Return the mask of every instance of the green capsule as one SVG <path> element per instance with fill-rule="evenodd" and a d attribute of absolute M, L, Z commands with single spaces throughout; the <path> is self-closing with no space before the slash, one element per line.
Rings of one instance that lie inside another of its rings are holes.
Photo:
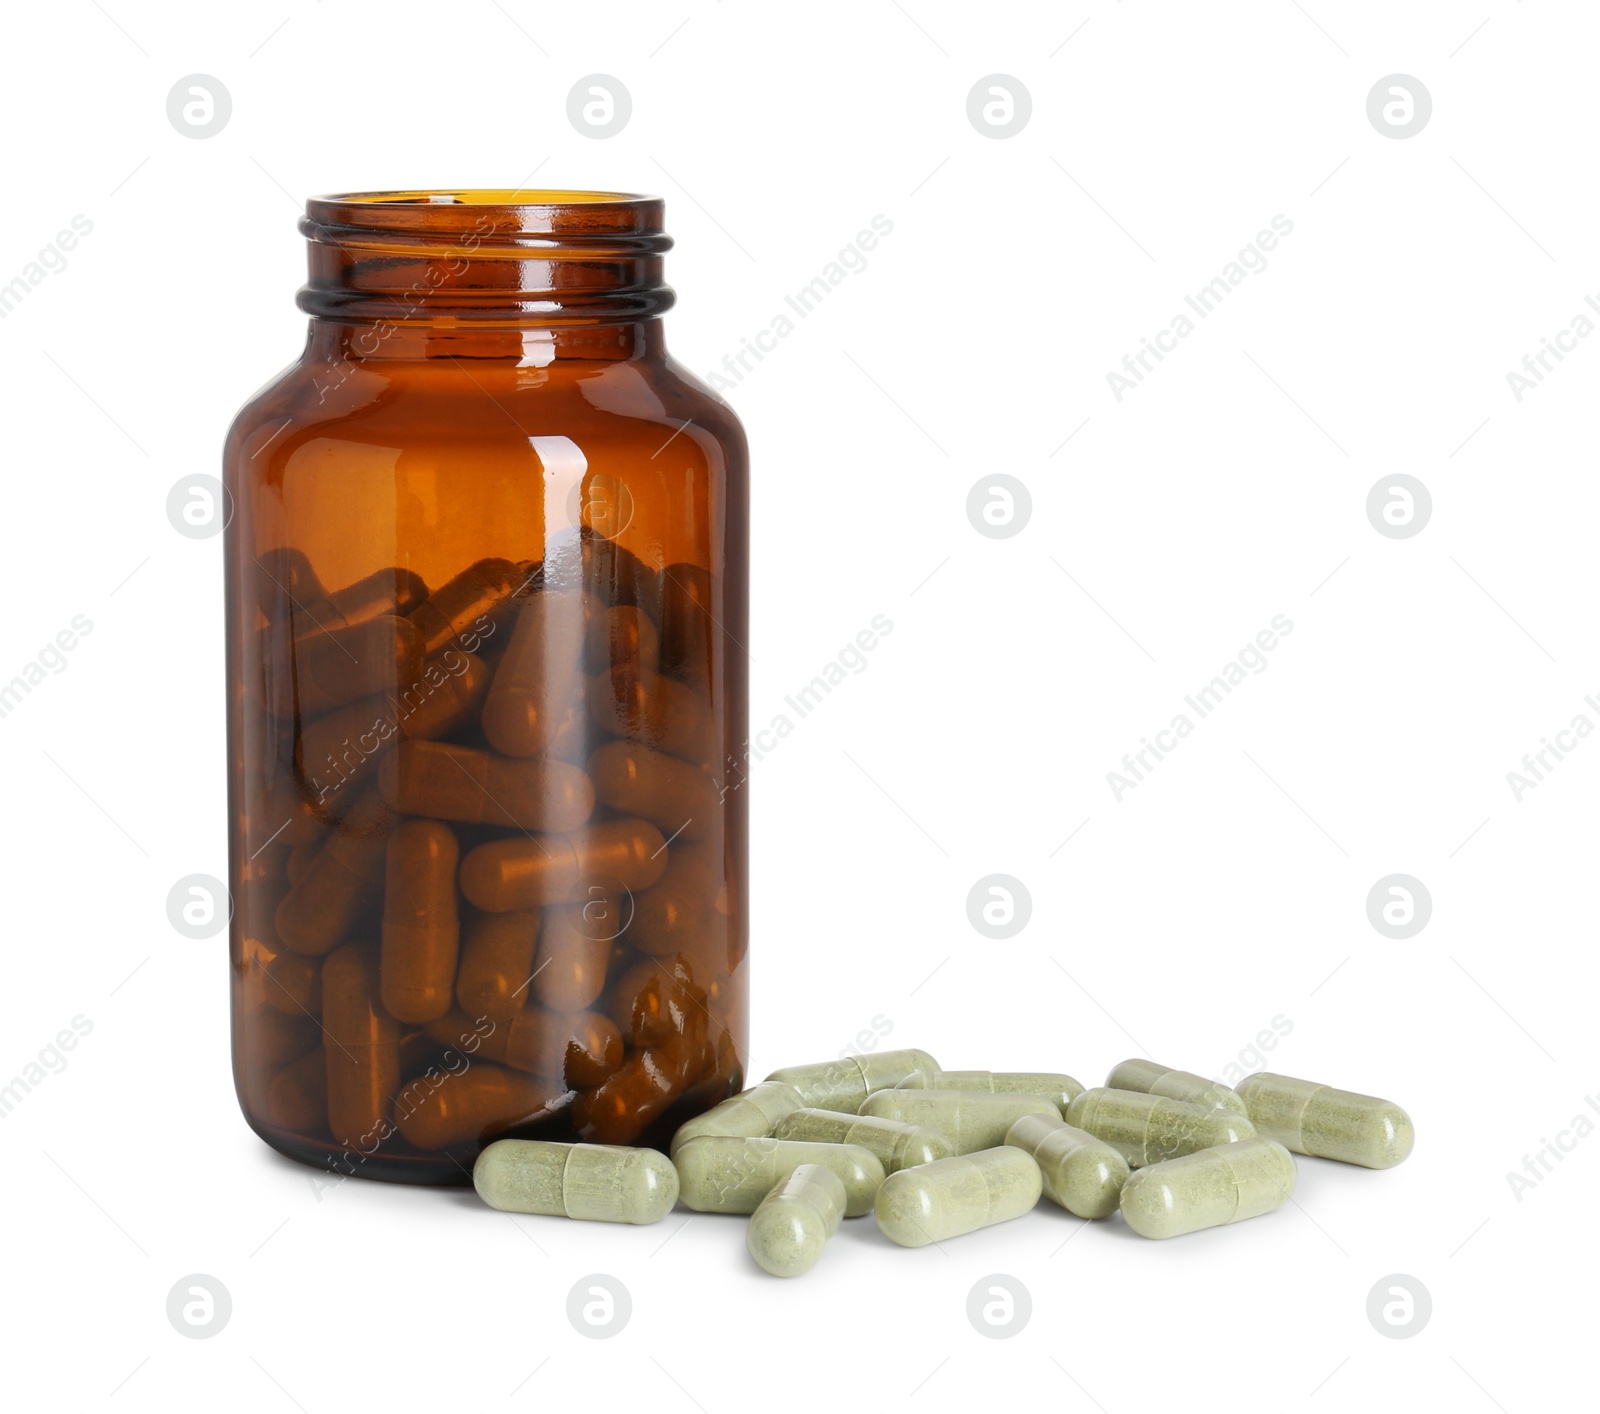
<path fill-rule="evenodd" d="M 1022 1149 L 1011 1147 L 994 1147 L 901 1171 L 887 1179 L 877 1193 L 875 1212 L 880 1230 L 900 1246 L 918 1247 L 955 1237 L 1027 1214 L 1036 1204 L 1043 1188 L 1039 1165 Z"/>
<path fill-rule="evenodd" d="M 888 1173 L 951 1156 L 954 1150 L 943 1134 L 932 1129 L 873 1116 L 851 1115 L 822 1109 L 804 1108 L 797 1110 L 780 1120 L 772 1132 L 775 1138 L 839 1144 L 857 1144 L 873 1153 Z"/>
<path fill-rule="evenodd" d="M 1086 1091 L 1072 1102 L 1065 1116 L 1068 1123 L 1093 1135 L 1119 1152 L 1131 1168 L 1140 1168 L 1255 1134 L 1251 1120 L 1224 1110 L 1213 1110 L 1160 1096 L 1116 1089 L 1097 1088 Z"/>
<path fill-rule="evenodd" d="M 1296 1153 L 1335 1160 L 1375 1169 L 1388 1169 L 1404 1161 L 1411 1154 L 1415 1137 L 1413 1123 L 1404 1109 L 1388 1101 L 1311 1082 L 1263 1072 L 1251 1075 L 1237 1087 L 1258 1131 Z"/>
<path fill-rule="evenodd" d="M 862 1104 L 861 1114 L 931 1128 L 949 1140 L 956 1156 L 1003 1145 L 1008 1129 L 1025 1114 L 1045 1114 L 1060 1118 L 1060 1111 L 1050 1102 L 1033 1095 L 996 1094 L 985 1091 L 894 1089 L 872 1093 Z"/>
<path fill-rule="evenodd" d="M 916 1070 L 937 1071 L 937 1062 L 923 1050 L 908 1049 L 872 1055 L 849 1056 L 833 1061 L 780 1069 L 766 1079 L 786 1083 L 798 1090 L 807 1106 L 855 1114 L 866 1096 L 877 1090 L 892 1087 Z"/>
<path fill-rule="evenodd" d="M 855 1144 L 817 1143 L 759 1137 L 709 1136 L 689 1140 L 678 1149 L 675 1159 L 683 1204 L 696 1211 L 752 1214 L 769 1192 L 801 1164 L 818 1164 L 829 1169 L 843 1182 L 846 1192 L 846 1216 L 860 1216 L 871 1209 L 875 1193 L 884 1180 L 884 1167 L 871 1152 Z"/>
<path fill-rule="evenodd" d="M 679 1195 L 679 1177 L 670 1159 L 651 1149 L 510 1139 L 491 1142 L 479 1155 L 473 1167 L 473 1183 L 482 1200 L 500 1211 L 565 1217 L 584 1220 L 640 1224 L 656 1223 L 671 1210 Z"/>
<path fill-rule="evenodd" d="M 746 1234 L 747 1249 L 760 1268 L 775 1276 L 799 1276 L 819 1261 L 826 1243 L 838 1228 L 848 1201 L 843 1183 L 833 1171 L 815 1163 L 805 1163 L 798 1166 L 764 1197 L 751 1217 Z"/>
<path fill-rule="evenodd" d="M 1275 1140 L 1257 1135 L 1145 1167 L 1130 1177 L 1121 1192 L 1121 1210 L 1129 1228 L 1145 1238 L 1166 1238 L 1237 1222 L 1273 1211 L 1289 1200 L 1296 1183 L 1296 1165 L 1289 1151 Z"/>
<path fill-rule="evenodd" d="M 712 1109 L 680 1126 L 671 1140 L 671 1151 L 675 1155 L 682 1144 L 694 1138 L 709 1136 L 764 1137 L 772 1134 L 777 1123 L 804 1103 L 797 1090 L 780 1082 L 768 1081 L 723 1101 Z"/>
<path fill-rule="evenodd" d="M 1055 1073 L 997 1072 L 979 1070 L 963 1071 L 930 1071 L 919 1070 L 899 1083 L 898 1088 L 983 1091 L 999 1094 L 1029 1095 L 1044 1099 L 1063 1112 L 1070 1101 L 1083 1091 L 1083 1085 L 1070 1075 Z"/>
<path fill-rule="evenodd" d="M 1248 1117 L 1247 1108 L 1241 1096 L 1233 1089 L 1194 1073 L 1172 1069 L 1148 1060 L 1130 1059 L 1119 1063 L 1108 1075 L 1104 1085 L 1108 1088 L 1142 1092 L 1166 1097 L 1210 1109 L 1223 1109 Z"/>
<path fill-rule="evenodd" d="M 1044 1196 L 1081 1218 L 1092 1219 L 1107 1217 L 1117 1209 L 1120 1192 L 1129 1175 L 1129 1166 L 1117 1151 L 1090 1134 L 1055 1117 L 1026 1114 L 1009 1129 L 1005 1143 L 1031 1154 L 1042 1171 Z"/>

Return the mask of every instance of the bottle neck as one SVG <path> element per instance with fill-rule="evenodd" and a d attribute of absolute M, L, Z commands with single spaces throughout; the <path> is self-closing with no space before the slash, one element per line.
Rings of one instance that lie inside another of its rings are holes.
<path fill-rule="evenodd" d="M 611 362 L 660 361 L 665 355 L 664 329 L 659 319 L 562 326 L 463 324 L 450 325 L 422 317 L 353 321 L 315 316 L 311 321 L 307 355 L 317 361 L 460 359 L 499 359 L 530 367 L 543 367 L 560 360 Z"/>
<path fill-rule="evenodd" d="M 658 199 L 585 192 L 452 191 L 359 194 L 311 200 L 299 227 L 308 240 L 308 279 L 297 302 L 312 318 L 312 353 L 347 358 L 513 357 L 536 366 L 562 357 L 621 361 L 661 355 L 660 315 L 673 304 L 674 295 L 662 278 L 663 255 L 672 243 L 662 229 L 662 204 Z"/>

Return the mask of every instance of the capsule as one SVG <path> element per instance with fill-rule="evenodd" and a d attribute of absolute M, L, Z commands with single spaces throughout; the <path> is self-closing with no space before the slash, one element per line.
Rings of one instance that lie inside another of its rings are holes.
<path fill-rule="evenodd" d="M 304 552 L 292 546 L 279 546 L 262 552 L 254 558 L 262 576 L 258 583 L 258 606 L 264 618 L 270 623 L 293 617 L 311 624 L 310 611 L 320 607 L 328 597 L 320 579 Z"/>
<path fill-rule="evenodd" d="M 455 877 L 460 851 L 450 827 L 432 820 L 409 819 L 399 825 L 388 841 L 384 916 L 382 926 L 382 1001 L 391 1015 L 404 1022 L 423 1023 L 444 1015 L 450 1008 L 459 950 L 459 924 L 456 905 Z"/>
<path fill-rule="evenodd" d="M 1107 1076 L 1104 1087 L 1153 1094 L 1213 1109 L 1223 1109 L 1248 1118 L 1248 1111 L 1243 1100 L 1235 1090 L 1194 1073 L 1172 1069 L 1148 1060 L 1130 1059 L 1117 1064 Z"/>
<path fill-rule="evenodd" d="M 527 992 L 532 980 L 541 914 L 532 910 L 477 915 L 466 927 L 455 984 L 456 998 L 465 1015 L 502 1024 L 509 1022 L 528 1002 Z"/>
<path fill-rule="evenodd" d="M 329 953 L 322 966 L 323 994 L 322 1022 L 327 1073 L 327 1118 L 332 1137 L 344 1145 L 369 1150 L 385 1136 L 385 1126 L 400 1079 L 400 1024 L 380 1006 L 377 961 L 359 945 L 347 945 Z"/>
<path fill-rule="evenodd" d="M 676 680 L 646 668 L 634 669 L 622 664 L 590 679 L 587 699 L 593 721 L 609 733 L 645 743 L 671 755 L 698 762 L 706 756 L 710 742 L 710 722 L 707 708 L 699 695 Z"/>
<path fill-rule="evenodd" d="M 666 864 L 666 843 L 659 830 L 644 820 L 626 819 L 591 825 L 580 833 L 494 840 L 472 848 L 461 863 L 460 887 L 467 900 L 485 911 L 496 912 L 537 907 L 578 897 L 590 883 L 618 890 L 645 890 L 661 876 Z"/>
<path fill-rule="evenodd" d="M 427 585 L 420 575 L 408 569 L 394 567 L 379 570 L 326 595 L 327 616 L 323 621 L 325 626 L 350 626 L 384 615 L 407 615 L 428 598 Z"/>
<path fill-rule="evenodd" d="M 492 746 L 508 756 L 530 757 L 544 754 L 580 682 L 586 622 L 584 597 L 579 592 L 547 589 L 533 595 L 521 605 L 508 647 L 498 666 L 482 714 L 482 727 Z"/>
<path fill-rule="evenodd" d="M 662 670 L 686 682 L 709 685 L 711 677 L 713 625 L 713 587 L 711 577 L 704 568 L 690 563 L 674 563 L 662 571 L 662 635 L 661 652 Z"/>
<path fill-rule="evenodd" d="M 462 728 L 476 713 L 490 681 L 490 671 L 479 657 L 452 649 L 425 667 L 420 677 L 403 691 L 365 697 L 304 724 L 297 747 L 297 767 L 306 788 L 319 803 L 366 780 L 381 764 L 391 746 L 400 741 L 422 741 L 447 736 Z"/>
<path fill-rule="evenodd" d="M 273 1079 L 266 1094 L 265 1115 L 267 1123 L 302 1135 L 312 1135 L 324 1132 L 327 1126 L 327 1059 L 319 1048 L 288 1064 Z"/>
<path fill-rule="evenodd" d="M 263 995 L 268 1004 L 289 1015 L 316 1015 L 321 1009 L 321 968 L 317 959 L 290 951 L 283 951 L 264 966 Z"/>
<path fill-rule="evenodd" d="M 1008 1131 L 1005 1143 L 1031 1154 L 1042 1172 L 1044 1197 L 1085 1220 L 1104 1218 L 1116 1211 L 1121 1191 L 1129 1176 L 1129 1166 L 1117 1151 L 1083 1130 L 1071 1126 L 1057 1116 L 1027 1115 L 1017 1120 Z"/>
<path fill-rule="evenodd" d="M 771 1189 L 802 1164 L 818 1164 L 832 1171 L 843 1183 L 846 1193 L 845 1216 L 856 1217 L 868 1212 L 885 1177 L 883 1166 L 871 1152 L 859 1145 L 819 1143 L 761 1138 L 707 1136 L 691 1140 L 680 1146 L 674 1158 L 680 1179 L 680 1197 L 686 1206 L 696 1211 L 752 1214 Z"/>
<path fill-rule="evenodd" d="M 688 961 L 680 955 L 671 958 L 645 958 L 623 972 L 607 992 L 605 1011 L 617 1026 L 624 1039 L 634 1045 L 650 1045 L 684 1029 L 685 1019 L 690 1012 L 705 1012 L 705 992 L 695 986 Z"/>
<path fill-rule="evenodd" d="M 1022 1149 L 1001 1146 L 943 1159 L 893 1174 L 878 1191 L 874 1207 L 878 1224 L 886 1236 L 903 1247 L 921 1247 L 1019 1217 L 1034 1209 L 1042 1192 L 1042 1178 L 1038 1164 Z"/>
<path fill-rule="evenodd" d="M 1058 1073 L 997 1072 L 985 1071 L 919 1071 L 899 1082 L 898 1088 L 986 1091 L 997 1094 L 1031 1095 L 1046 1100 L 1063 1112 L 1070 1101 L 1084 1091 L 1082 1084 L 1069 1075 Z"/>
<path fill-rule="evenodd" d="M 290 650 L 297 716 L 314 716 L 366 696 L 413 683 L 422 671 L 425 656 L 421 636 L 409 620 L 393 615 L 385 615 L 348 627 L 318 632 L 293 640 Z M 291 678 L 283 667 L 269 667 L 269 674 L 280 681 Z"/>
<path fill-rule="evenodd" d="M 432 656 L 458 640 L 466 647 L 474 647 L 477 638 L 488 631 L 508 600 L 521 584 L 522 576 L 516 565 L 506 559 L 488 558 L 477 562 L 434 591 L 426 601 L 411 612 L 409 620 L 421 634 L 427 656 Z"/>
<path fill-rule="evenodd" d="M 1408 1158 L 1414 1146 L 1414 1125 L 1405 1110 L 1389 1101 L 1262 1071 L 1248 1077 L 1237 1088 L 1259 1133 L 1284 1145 L 1291 1152 L 1378 1169 L 1394 1167 Z"/>
<path fill-rule="evenodd" d="M 808 1163 L 797 1166 L 765 1196 L 752 1215 L 746 1231 L 746 1247 L 756 1264 L 771 1275 L 787 1277 L 801 1275 L 815 1265 L 832 1235 L 837 1231 L 848 1201 L 844 1184 L 834 1172 L 818 1164 Z"/>
<path fill-rule="evenodd" d="M 657 629 L 647 612 L 631 604 L 617 604 L 591 612 L 588 622 L 585 643 L 585 663 L 591 672 L 604 671 L 615 665 L 655 670 L 659 663 L 660 641 Z"/>
<path fill-rule="evenodd" d="M 641 953 L 663 955 L 690 948 L 719 933 L 726 923 L 715 908 L 723 883 L 724 866 L 722 849 L 676 841 L 669 847 L 667 865 L 658 882 L 632 899 L 633 913 L 625 939 Z"/>
<path fill-rule="evenodd" d="M 720 824 L 720 790 L 710 775 L 690 763 L 633 741 L 613 741 L 600 746 L 588 757 L 587 770 L 596 798 L 606 807 L 651 821 L 673 840 L 692 841 L 703 838 Z"/>
<path fill-rule="evenodd" d="M 1296 1165 L 1287 1148 L 1270 1138 L 1256 1135 L 1142 1168 L 1130 1177 L 1122 1189 L 1120 1204 L 1124 1219 L 1134 1232 L 1146 1238 L 1167 1238 L 1229 1224 L 1274 1211 L 1290 1199 L 1296 1184 Z"/>
<path fill-rule="evenodd" d="M 378 787 L 384 798 L 401 813 L 468 823 L 559 833 L 574 831 L 588 819 L 594 807 L 595 791 L 584 771 L 563 762 L 505 757 L 468 747 L 435 742 L 403 742 L 383 760 L 378 772 Z"/>
<path fill-rule="evenodd" d="M 1060 1117 L 1060 1111 L 1048 1101 L 1034 1095 L 998 1094 L 985 1091 L 893 1089 L 875 1092 L 864 1101 L 859 1113 L 931 1128 L 948 1139 L 956 1156 L 1003 1145 L 1007 1132 L 1017 1119 L 1032 1113 Z"/>
<path fill-rule="evenodd" d="M 539 948 L 531 985 L 537 1002 L 557 1012 L 587 1011 L 604 993 L 613 942 L 607 931 L 615 922 L 615 904 L 599 899 L 592 904 L 564 904 L 547 906 L 544 910 Z"/>
<path fill-rule="evenodd" d="M 1069 1105 L 1065 1118 L 1071 1126 L 1082 1129 L 1116 1150 L 1132 1168 L 1140 1168 L 1217 1145 L 1235 1142 L 1256 1133 L 1250 1120 L 1224 1110 L 1213 1110 L 1160 1096 L 1106 1088 L 1087 1089 Z"/>
<path fill-rule="evenodd" d="M 450 1052 L 458 1052 L 470 1059 L 484 1059 L 502 1065 L 506 1063 L 509 1025 L 494 1022 L 480 1015 L 470 1016 L 458 1007 L 452 1009 L 443 1016 L 423 1025 L 421 1035 L 436 1046 L 443 1046 Z"/>
<path fill-rule="evenodd" d="M 617 1071 L 624 1060 L 624 1046 L 616 1025 L 603 1015 L 595 1012 L 559 1013 L 532 1004 L 515 1015 L 486 1045 L 496 1049 L 502 1046 L 504 1063 L 518 1070 L 559 1081 L 568 1089 L 583 1089 L 599 1085 Z"/>
<path fill-rule="evenodd" d="M 501 1138 L 487 1146 L 475 1161 L 472 1172 L 474 1188 L 485 1203 L 500 1211 L 563 1217 L 580 1220 L 646 1225 L 660 1221 L 675 1205 L 679 1189 L 678 1175 L 667 1157 L 654 1150 Z"/>
<path fill-rule="evenodd" d="M 938 1071 L 938 1064 L 926 1051 L 907 1049 L 871 1055 L 849 1055 L 834 1061 L 785 1068 L 774 1072 L 766 1079 L 787 1082 L 800 1092 L 807 1106 L 853 1114 L 859 1112 L 863 1101 L 876 1090 L 893 1087 L 916 1070 Z"/>
<path fill-rule="evenodd" d="M 684 1017 L 684 1029 L 655 1044 L 634 1050 L 616 1071 L 592 1089 L 581 1091 L 573 1102 L 572 1120 L 582 1137 L 601 1143 L 628 1143 L 653 1124 L 717 1063 L 717 1054 L 704 1008 L 697 1008 Z"/>
<path fill-rule="evenodd" d="M 670 1142 L 673 1154 L 685 1143 L 695 1138 L 710 1136 L 737 1137 L 768 1137 L 789 1115 L 801 1109 L 803 1102 L 798 1092 L 781 1082 L 767 1081 L 726 1099 L 711 1109 L 680 1126 Z M 818 1138 L 814 1135 L 785 1135 L 779 1137 Z"/>
<path fill-rule="evenodd" d="M 394 1122 L 404 1140 L 422 1150 L 442 1150 L 467 1145 L 538 1117 L 551 1110 L 560 1095 L 538 1079 L 479 1060 L 453 1073 L 423 1075 L 409 1082 L 395 1099 Z"/>
<path fill-rule="evenodd" d="M 949 1157 L 955 1152 L 943 1134 L 926 1127 L 868 1115 L 851 1115 L 822 1109 L 801 1108 L 781 1119 L 772 1131 L 773 1137 L 814 1142 L 855 1144 L 867 1149 L 879 1159 L 887 1173 Z"/>
<path fill-rule="evenodd" d="M 366 896 L 376 886 L 383 871 L 388 837 L 396 821 L 393 812 L 381 799 L 371 794 L 358 799 L 342 822 L 333 831 L 303 875 L 280 902 L 274 918 L 281 942 L 295 951 L 311 955 L 325 954 L 339 944 L 359 916 Z"/>

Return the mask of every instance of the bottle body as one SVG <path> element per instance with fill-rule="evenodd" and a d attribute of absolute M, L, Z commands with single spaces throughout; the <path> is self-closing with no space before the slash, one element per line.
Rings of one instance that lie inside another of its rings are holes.
<path fill-rule="evenodd" d="M 387 210 L 318 227 L 340 269 L 301 297 L 318 311 L 305 357 L 239 413 L 225 455 L 233 1020 L 235 1082 L 247 1120 L 276 1149 L 338 1173 L 430 1183 L 466 1183 L 482 1144 L 503 1136 L 665 1146 L 673 1126 L 741 1088 L 747 1040 L 746 791 L 737 764 L 746 735 L 747 475 L 743 436 L 732 413 L 666 358 L 657 317 L 572 311 L 511 284 L 575 288 L 610 235 L 589 211 L 577 246 L 555 218 L 483 202 L 506 240 L 491 252 L 425 231 L 371 235 L 378 254 L 351 255 L 350 220 L 385 226 Z M 373 271 L 407 263 L 426 281 L 449 261 L 459 273 L 436 287 L 460 297 L 446 313 L 430 288 L 406 316 L 386 316 Z M 630 247 L 615 262 L 636 271 L 645 258 Z"/>

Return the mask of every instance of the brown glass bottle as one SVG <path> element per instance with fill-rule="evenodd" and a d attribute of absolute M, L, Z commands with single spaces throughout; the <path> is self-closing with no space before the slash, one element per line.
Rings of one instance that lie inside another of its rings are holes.
<path fill-rule="evenodd" d="M 665 354 L 662 202 L 612 193 L 461 191 L 357 194 L 308 202 L 309 279 L 298 300 L 312 320 L 305 354 L 237 415 L 225 451 L 233 1052 L 236 1086 L 247 1121 L 275 1149 L 336 1173 L 426 1183 L 466 1183 L 481 1143 L 503 1135 L 665 1145 L 674 1126 L 741 1087 L 747 1040 L 746 792 L 747 455 L 734 414 Z"/>

